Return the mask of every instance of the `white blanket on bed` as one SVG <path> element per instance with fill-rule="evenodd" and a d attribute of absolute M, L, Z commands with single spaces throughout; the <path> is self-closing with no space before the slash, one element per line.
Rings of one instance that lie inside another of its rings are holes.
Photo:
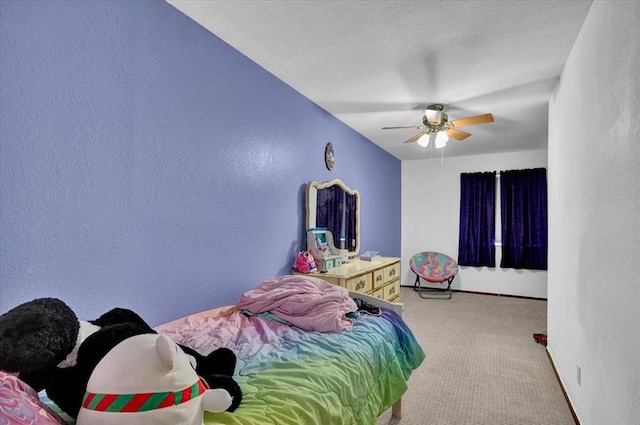
<path fill-rule="evenodd" d="M 269 312 L 277 317 L 305 330 L 325 332 L 339 332 L 352 329 L 352 321 L 344 315 L 348 313 L 357 311 L 357 307 L 345 288 L 331 284 L 318 278 L 302 275 L 285 275 L 264 281 L 254 289 L 243 294 L 238 302 L 237 307 L 255 314 Z"/>

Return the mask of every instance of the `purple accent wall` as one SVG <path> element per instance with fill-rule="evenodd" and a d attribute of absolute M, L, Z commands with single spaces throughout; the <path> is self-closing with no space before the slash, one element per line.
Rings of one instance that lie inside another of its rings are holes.
<path fill-rule="evenodd" d="M 339 178 L 362 193 L 361 250 L 375 249 L 388 256 L 400 256 L 400 162 L 163 1 L 112 2 L 0 1 L 0 261 L 0 313 L 32 298 L 56 296 L 68 303 L 81 319 L 92 319 L 116 306 L 133 309 L 154 325 L 197 311 L 235 303 L 241 294 L 267 278 L 289 273 L 294 254 L 304 246 L 304 191 L 307 181 Z M 323 159 L 325 143 L 332 141 L 337 156 L 333 171 L 326 170 Z"/>

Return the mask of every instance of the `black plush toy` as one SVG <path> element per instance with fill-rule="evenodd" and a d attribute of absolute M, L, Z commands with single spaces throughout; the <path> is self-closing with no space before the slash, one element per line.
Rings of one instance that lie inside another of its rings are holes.
<path fill-rule="evenodd" d="M 17 306 L 0 316 L 0 370 L 14 374 L 37 391 L 45 389 L 49 398 L 71 417 L 77 417 L 88 381 L 95 366 L 113 347 L 131 336 L 155 332 L 139 315 L 128 309 L 116 308 L 89 322 L 79 321 L 73 311 L 61 300 L 54 298 L 40 298 Z M 242 399 L 241 390 L 232 377 L 236 362 L 236 355 L 229 349 L 219 348 L 205 357 L 185 346 L 179 346 L 196 360 L 196 373 L 205 379 L 211 388 L 224 388 L 232 396 L 233 402 L 227 411 L 235 411 Z"/>

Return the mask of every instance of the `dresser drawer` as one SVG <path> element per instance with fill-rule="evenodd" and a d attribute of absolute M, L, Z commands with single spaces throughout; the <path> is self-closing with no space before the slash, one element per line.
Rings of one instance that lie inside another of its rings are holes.
<path fill-rule="evenodd" d="M 377 270 L 373 271 L 373 289 L 375 289 L 380 288 L 383 284 L 385 280 L 384 279 L 384 269 L 382 268 Z"/>
<path fill-rule="evenodd" d="M 383 283 L 386 283 L 398 278 L 399 278 L 400 274 L 400 263 L 395 263 L 395 264 L 384 267 L 383 272 Z"/>
<path fill-rule="evenodd" d="M 384 292 L 382 288 L 379 289 L 374 291 L 371 295 L 375 297 L 380 299 L 384 299 Z"/>
<path fill-rule="evenodd" d="M 342 283 L 340 278 L 327 276 L 320 274 L 314 275 L 316 274 L 312 275 L 317 277 L 330 283 L 334 285 L 341 286 L 345 285 L 343 280 Z"/>
<path fill-rule="evenodd" d="M 390 300 L 399 296 L 400 292 L 400 281 L 399 279 L 383 287 L 384 297 L 385 300 Z"/>
<path fill-rule="evenodd" d="M 346 286 L 347 290 L 351 291 L 355 291 L 363 293 L 371 292 L 372 288 L 372 273 L 367 273 L 357 277 L 346 280 Z"/>

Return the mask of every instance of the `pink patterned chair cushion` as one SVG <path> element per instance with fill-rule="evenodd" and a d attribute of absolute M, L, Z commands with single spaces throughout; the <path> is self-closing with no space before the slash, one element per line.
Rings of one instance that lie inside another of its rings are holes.
<path fill-rule="evenodd" d="M 410 261 L 410 268 L 417 275 L 427 281 L 432 282 L 443 282 L 455 275 L 458 271 L 458 266 L 456 261 L 452 258 L 444 254 L 436 252 L 421 252 L 413 256 Z"/>
<path fill-rule="evenodd" d="M 45 404 L 41 402 L 35 390 L 16 377 L 7 373 L 0 371 L 0 425 L 29 425 L 33 424 L 42 425 L 66 425 L 65 421 Z"/>

